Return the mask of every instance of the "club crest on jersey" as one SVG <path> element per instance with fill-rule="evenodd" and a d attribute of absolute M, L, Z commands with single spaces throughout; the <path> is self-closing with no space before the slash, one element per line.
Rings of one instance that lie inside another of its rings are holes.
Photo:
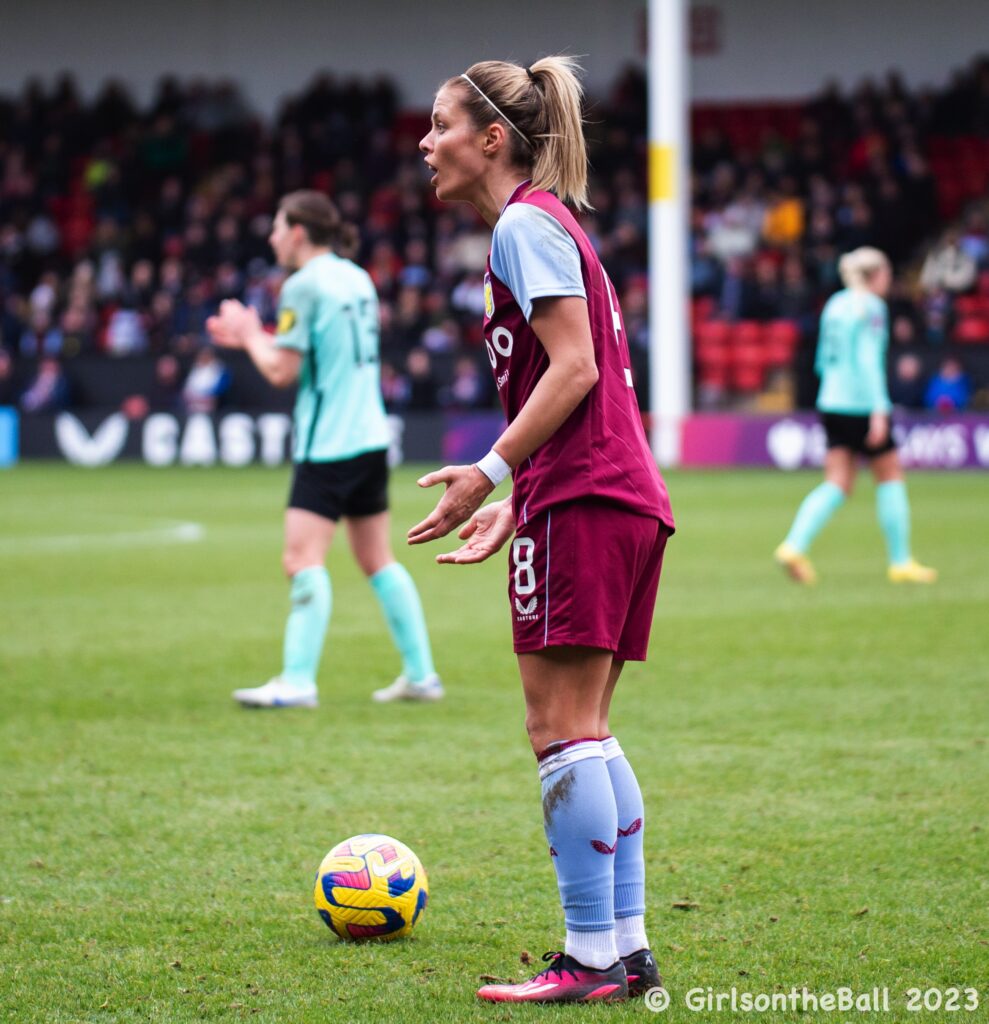
<path fill-rule="evenodd" d="M 277 326 L 277 334 L 285 334 L 290 332 L 297 322 L 297 318 L 293 309 L 284 308 L 279 311 Z"/>
<path fill-rule="evenodd" d="M 484 280 L 484 302 L 485 316 L 489 319 L 493 316 L 494 308 L 493 291 L 490 278 L 490 274 L 485 273 Z"/>
<path fill-rule="evenodd" d="M 533 596 L 529 601 L 524 603 L 517 596 L 514 600 L 515 606 L 518 613 L 517 617 L 518 621 L 533 621 L 538 617 L 535 613 L 538 606 L 538 596 Z"/>

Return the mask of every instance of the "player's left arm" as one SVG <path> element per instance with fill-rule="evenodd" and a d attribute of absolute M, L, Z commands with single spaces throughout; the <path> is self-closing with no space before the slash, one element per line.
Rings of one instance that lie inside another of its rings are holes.
<path fill-rule="evenodd" d="M 455 551 L 443 553 L 436 556 L 437 563 L 460 564 L 469 564 L 483 561 L 499 551 L 515 532 L 515 520 L 512 508 L 512 496 L 485 505 L 472 515 L 457 534 L 465 543 Z"/>
<path fill-rule="evenodd" d="M 218 346 L 246 351 L 257 368 L 268 381 L 277 387 L 289 387 L 299 378 L 303 354 L 295 350 L 277 346 L 272 338 L 265 330 L 255 309 L 245 306 L 237 300 L 224 300 L 217 315 L 207 319 L 207 327 L 212 339 Z"/>
<path fill-rule="evenodd" d="M 550 296 L 535 299 L 529 324 L 547 352 L 549 365 L 518 415 L 494 444 L 493 449 L 512 469 L 518 465 L 556 432 L 580 404 L 599 379 L 586 299 L 574 296 Z M 418 480 L 423 488 L 445 483 L 448 488 L 431 514 L 408 532 L 409 543 L 422 543 L 444 536 L 471 516 L 495 486 L 476 466 L 448 466 Z"/>
<path fill-rule="evenodd" d="M 891 405 L 886 377 L 885 358 L 888 335 L 888 316 L 885 304 L 880 302 L 875 309 L 869 311 L 866 322 L 860 326 L 858 341 L 859 370 L 866 382 L 871 401 L 871 412 L 866 442 L 869 447 L 877 447 L 885 442 L 889 434 Z"/>

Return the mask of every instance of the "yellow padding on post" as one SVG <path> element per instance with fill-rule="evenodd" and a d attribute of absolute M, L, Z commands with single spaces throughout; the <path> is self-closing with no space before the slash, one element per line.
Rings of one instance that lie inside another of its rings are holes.
<path fill-rule="evenodd" d="M 675 197 L 676 182 L 675 151 L 673 146 L 667 144 L 649 143 L 649 201 L 669 200 Z"/>

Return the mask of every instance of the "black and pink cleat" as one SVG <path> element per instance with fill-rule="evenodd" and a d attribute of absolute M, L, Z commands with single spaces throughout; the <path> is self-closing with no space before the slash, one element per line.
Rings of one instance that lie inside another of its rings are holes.
<path fill-rule="evenodd" d="M 549 966 L 526 983 L 486 985 L 477 991 L 478 998 L 493 1002 L 527 1002 L 542 1003 L 567 1002 L 618 1001 L 627 998 L 628 990 L 625 968 L 620 960 L 606 969 L 599 970 L 587 967 L 562 952 L 547 952 L 542 959 L 549 962 Z"/>
<path fill-rule="evenodd" d="M 646 948 L 637 951 L 621 959 L 627 975 L 628 995 L 632 997 L 641 995 L 653 988 L 663 988 L 663 982 L 656 961 L 650 949 Z"/>

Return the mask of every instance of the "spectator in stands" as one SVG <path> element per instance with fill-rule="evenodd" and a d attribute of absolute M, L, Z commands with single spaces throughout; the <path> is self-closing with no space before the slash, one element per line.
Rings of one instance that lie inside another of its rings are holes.
<path fill-rule="evenodd" d="M 0 347 L 0 407 L 16 405 L 17 394 L 15 380 L 15 370 L 13 358 L 7 349 Z"/>
<path fill-rule="evenodd" d="M 797 193 L 797 181 L 790 176 L 786 176 L 781 180 L 780 187 L 771 193 L 763 221 L 762 230 L 763 240 L 772 247 L 790 247 L 799 242 L 804 233 L 805 221 L 804 203 Z"/>
<path fill-rule="evenodd" d="M 69 385 L 63 369 L 57 358 L 49 355 L 40 359 L 34 379 L 22 396 L 20 404 L 23 412 L 27 414 L 53 413 L 66 408 L 69 401 Z"/>
<path fill-rule="evenodd" d="M 201 349 L 196 355 L 191 369 L 182 388 L 182 400 L 187 413 L 214 413 L 230 387 L 230 375 L 225 365 L 218 357 L 213 349 L 208 346 Z"/>
<path fill-rule="evenodd" d="M 409 391 L 408 408 L 414 410 L 427 410 L 437 407 L 438 385 L 435 377 L 429 352 L 425 348 L 418 347 L 409 352 L 406 362 L 406 367 L 409 383 Z"/>
<path fill-rule="evenodd" d="M 440 405 L 460 409 L 478 408 L 485 404 L 490 374 L 486 372 L 482 374 L 481 369 L 476 358 L 469 356 L 460 356 L 455 363 L 452 382 L 440 391 Z"/>
<path fill-rule="evenodd" d="M 29 327 L 20 337 L 20 354 L 27 357 L 58 356 L 62 353 L 63 337 L 61 330 L 53 323 L 50 311 L 45 307 L 38 307 L 32 312 Z"/>
<path fill-rule="evenodd" d="M 941 412 L 960 412 L 967 408 L 971 399 L 971 383 L 960 361 L 950 356 L 942 362 L 937 372 L 929 381 L 924 396 L 924 405 L 931 410 Z"/>
<path fill-rule="evenodd" d="M 922 363 L 915 354 L 906 353 L 898 356 L 895 361 L 893 371 L 889 381 L 890 400 L 894 406 L 907 409 L 918 409 L 923 407 L 925 387 Z"/>
<path fill-rule="evenodd" d="M 142 316 L 134 306 L 120 306 L 112 312 L 107 328 L 105 348 L 108 354 L 118 356 L 130 355 L 145 352 L 148 347 L 148 338 Z"/>
<path fill-rule="evenodd" d="M 921 284 L 929 294 L 944 288 L 946 292 L 957 294 L 969 291 L 975 283 L 978 270 L 976 262 L 972 257 L 960 244 L 959 235 L 956 230 L 949 230 L 943 237 L 940 244 L 927 255 L 921 273 Z"/>
<path fill-rule="evenodd" d="M 387 410 L 391 412 L 403 409 L 408 406 L 411 395 L 411 386 L 409 378 L 397 370 L 393 364 L 386 361 L 381 364 L 381 388 L 383 400 Z"/>
<path fill-rule="evenodd" d="M 922 312 L 927 341 L 931 344 L 939 346 L 945 344 L 948 338 L 952 320 L 952 306 L 951 297 L 945 288 L 938 287 L 924 294 L 922 302 Z"/>
<path fill-rule="evenodd" d="M 986 213 L 981 209 L 972 209 L 967 214 L 964 226 L 959 239 L 959 246 L 966 255 L 974 261 L 979 270 L 989 267 L 989 231 L 987 224 Z"/>
<path fill-rule="evenodd" d="M 93 315 L 87 307 L 77 304 L 71 304 L 62 314 L 60 322 L 62 337 L 62 347 L 61 354 L 65 359 L 93 351 L 95 347 L 95 337 L 93 329 Z"/>
<path fill-rule="evenodd" d="M 174 355 L 164 354 L 158 358 L 155 364 L 155 372 L 154 381 L 147 398 L 148 409 L 152 412 L 177 412 L 182 410 L 184 397 L 180 363 Z"/>

